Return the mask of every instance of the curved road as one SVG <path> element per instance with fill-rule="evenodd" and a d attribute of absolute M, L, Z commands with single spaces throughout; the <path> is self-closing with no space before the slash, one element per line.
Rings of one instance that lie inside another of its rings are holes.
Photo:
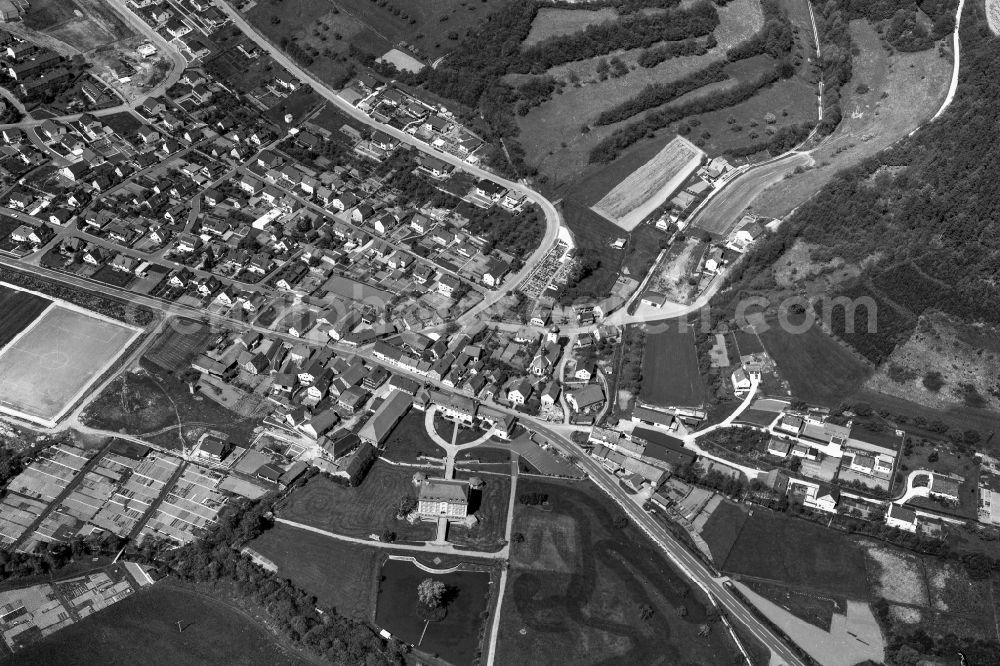
<path fill-rule="evenodd" d="M 960 33 L 961 19 L 964 8 L 965 0 L 960 0 L 956 11 L 955 26 L 953 37 L 953 68 L 952 77 L 948 92 L 945 99 L 936 114 L 932 117 L 930 122 L 932 122 L 942 115 L 952 102 L 956 93 L 959 80 L 960 62 Z"/>
<path fill-rule="evenodd" d="M 243 18 L 236 10 L 223 0 L 216 0 L 215 4 L 230 17 L 236 26 L 279 64 L 348 116 L 394 137 L 401 141 L 452 165 L 478 178 L 486 178 L 522 195 L 540 207 L 545 216 L 546 228 L 542 241 L 533 253 L 524 260 L 524 265 L 519 272 L 508 277 L 505 283 L 509 288 L 520 283 L 556 242 L 562 219 L 554 204 L 542 195 L 521 183 L 508 180 L 448 153 L 437 150 L 429 144 L 401 130 L 378 122 L 339 96 L 336 91 L 301 67 L 290 58 Z M 459 318 L 459 323 L 468 323 L 476 319 L 503 298 L 508 288 L 488 292 L 483 300 Z"/>
<path fill-rule="evenodd" d="M 171 68 L 163 81 L 143 95 L 143 96 L 113 107 L 89 112 L 92 116 L 101 117 L 134 110 L 147 97 L 158 97 L 164 95 L 167 89 L 179 81 L 188 63 L 178 50 L 127 8 L 122 0 L 105 0 L 134 31 L 152 42 L 163 55 L 169 59 Z M 27 128 L 41 125 L 45 121 L 29 118 L 17 123 L 0 124 L 0 129 L 15 127 Z M 71 114 L 50 118 L 60 122 L 72 122 L 77 120 L 84 114 Z"/>

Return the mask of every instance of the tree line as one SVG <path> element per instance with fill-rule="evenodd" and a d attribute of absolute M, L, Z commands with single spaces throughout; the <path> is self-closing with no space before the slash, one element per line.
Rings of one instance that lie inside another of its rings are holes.
<path fill-rule="evenodd" d="M 706 85 L 727 80 L 729 78 L 723 62 L 715 62 L 708 66 L 672 82 L 647 85 L 640 93 L 620 104 L 610 108 L 601 113 L 594 123 L 599 126 L 612 124 L 631 117 L 643 111 L 663 105 Z"/>
<path fill-rule="evenodd" d="M 754 77 L 725 90 L 680 104 L 651 112 L 642 119 L 620 129 L 596 145 L 589 154 L 589 163 L 601 163 L 613 161 L 624 150 L 650 133 L 669 125 L 688 116 L 705 113 L 729 107 L 751 98 L 761 90 L 782 78 L 783 69 L 776 63 L 770 68 L 761 72 Z"/>
<path fill-rule="evenodd" d="M 638 14 L 589 26 L 583 30 L 567 35 L 553 37 L 527 49 L 511 65 L 510 71 L 521 73 L 545 71 L 554 66 L 607 54 L 612 51 L 645 48 L 662 41 L 673 41 L 691 37 L 701 37 L 711 34 L 719 24 L 718 12 L 712 3 L 701 1 L 687 9 L 677 8 L 650 14 Z"/>
<path fill-rule="evenodd" d="M 669 59 L 684 56 L 699 56 L 707 54 L 709 50 L 718 44 L 713 33 L 702 40 L 692 38 L 679 41 L 674 41 L 650 47 L 644 50 L 637 58 L 637 65 L 646 68 L 651 68 Z"/>

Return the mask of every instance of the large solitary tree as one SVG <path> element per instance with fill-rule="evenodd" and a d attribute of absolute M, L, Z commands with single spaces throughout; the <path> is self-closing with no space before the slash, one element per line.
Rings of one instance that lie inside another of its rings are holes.
<path fill-rule="evenodd" d="M 421 603 L 429 608 L 436 608 L 441 606 L 446 588 L 445 584 L 441 581 L 428 578 L 422 581 L 418 586 L 418 598 Z"/>

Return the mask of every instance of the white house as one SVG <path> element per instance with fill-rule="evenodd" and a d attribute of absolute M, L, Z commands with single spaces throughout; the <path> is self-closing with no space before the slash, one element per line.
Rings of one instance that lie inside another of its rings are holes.
<path fill-rule="evenodd" d="M 893 503 L 891 503 L 886 514 L 886 523 L 888 526 L 915 533 L 917 528 L 917 515 L 915 511 L 907 507 Z"/>

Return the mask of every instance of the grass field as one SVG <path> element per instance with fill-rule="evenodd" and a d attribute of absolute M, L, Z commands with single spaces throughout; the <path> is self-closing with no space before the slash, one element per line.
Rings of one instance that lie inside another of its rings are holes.
<path fill-rule="evenodd" d="M 228 433 L 233 441 L 242 444 L 250 441 L 254 429 L 261 421 L 256 417 L 243 417 L 198 394 L 192 395 L 187 384 L 153 364 L 143 360 L 141 369 L 122 374 L 107 386 L 87 407 L 80 420 L 93 427 L 136 435 L 144 435 L 159 444 L 171 448 L 181 448 L 181 435 L 188 446 L 193 446 L 202 433 L 209 429 Z"/>
<path fill-rule="evenodd" d="M 740 505 L 724 501 L 716 507 L 705 524 L 700 535 L 706 541 L 712 554 L 713 561 L 720 566 L 725 562 L 747 519 L 747 511 Z"/>
<path fill-rule="evenodd" d="M 375 575 L 379 550 L 347 543 L 322 535 L 277 523 L 249 545 L 253 549 L 269 559 L 278 567 L 278 574 L 291 580 L 296 586 L 317 597 L 321 604 L 334 608 L 338 613 L 364 621 L 370 621 L 374 611 Z"/>
<path fill-rule="evenodd" d="M 221 601 L 161 583 L 117 603 L 43 639 L 5 661 L 20 666 L 47 666 L 57 663 L 69 666 L 89 666 L 93 664 L 145 664 L 151 666 L 173 666 L 179 664 L 205 664 L 226 663 L 244 666 L 290 666 L 307 662 L 286 652 L 262 625 Z M 177 621 L 183 621 L 184 631 L 178 634 Z"/>
<path fill-rule="evenodd" d="M 594 206 L 595 211 L 609 218 L 625 230 L 630 231 L 662 204 L 697 168 L 704 158 L 704 153 L 686 139 L 677 135 L 653 158 L 620 182 Z"/>
<path fill-rule="evenodd" d="M 642 368 L 643 381 L 638 398 L 643 402 L 660 406 L 678 406 L 697 407 L 703 405 L 705 391 L 699 371 L 699 365 L 694 343 L 694 332 L 690 329 L 685 332 L 679 331 L 675 320 L 660 322 L 651 322 L 645 341 Z"/>
<path fill-rule="evenodd" d="M 843 120 L 837 130 L 812 153 L 818 165 L 775 184 L 758 197 L 753 206 L 754 211 L 766 216 L 781 217 L 799 205 L 833 178 L 838 171 L 860 163 L 908 134 L 934 114 L 945 97 L 950 81 L 952 69 L 949 59 L 940 57 L 935 49 L 911 53 L 898 52 L 890 56 L 882 45 L 875 29 L 865 20 L 850 21 L 851 38 L 859 52 L 852 60 L 852 78 L 842 89 Z"/>
<path fill-rule="evenodd" d="M 552 8 L 546 7 L 539 10 L 531 26 L 531 30 L 521 45 L 522 50 L 552 37 L 568 35 L 594 25 L 616 18 L 619 12 L 612 8 L 605 8 L 597 10 Z"/>
<path fill-rule="evenodd" d="M 98 47 L 107 45 L 134 35 L 119 15 L 112 10 L 108 5 L 97 0 L 37 0 L 31 3 L 23 19 L 26 26 L 43 32 L 82 52 L 89 51 Z"/>
<path fill-rule="evenodd" d="M 207 325 L 190 319 L 182 318 L 172 318 L 167 323 L 164 330 L 148 349 L 144 355 L 145 359 L 155 364 L 166 371 L 174 371 L 179 368 L 185 367 L 193 361 L 197 355 L 206 349 L 212 336 L 211 328 Z"/>
<path fill-rule="evenodd" d="M 854 599 L 869 600 L 865 560 L 862 551 L 847 536 L 819 525 L 769 511 L 758 509 L 747 519 L 722 567 L 726 572 L 775 581 L 822 593 L 845 596 Z"/>
<path fill-rule="evenodd" d="M 389 560 L 382 565 L 375 624 L 402 640 L 454 664 L 470 664 L 477 658 L 482 623 L 487 619 L 482 615 L 488 607 L 491 590 L 489 573 L 484 571 L 460 571 L 444 574 L 431 574 L 417 567 L 411 561 Z M 447 588 L 444 599 L 447 613 L 442 621 L 427 623 L 417 615 L 417 588 L 420 582 L 428 578 L 441 581 Z"/>
<path fill-rule="evenodd" d="M 625 251 L 626 255 L 622 267 L 623 272 L 627 271 L 628 275 L 640 282 L 652 266 L 660 252 L 663 244 L 668 240 L 669 236 L 665 232 L 658 230 L 654 225 L 644 224 L 635 227 L 629 235 Z"/>
<path fill-rule="evenodd" d="M 444 461 L 445 451 L 434 442 L 428 434 L 425 425 L 425 413 L 415 409 L 411 409 L 391 433 L 384 443 L 385 456 L 394 462 L 417 463 L 427 462 L 420 457 L 427 456 Z M 449 435 L 446 441 L 450 441 Z"/>
<path fill-rule="evenodd" d="M 4 313 L 4 320 L 0 330 L 0 350 L 4 347 L 23 330 L 34 322 L 52 302 L 46 298 L 0 285 L 0 312 Z"/>
<path fill-rule="evenodd" d="M 745 583 L 753 590 L 762 596 L 777 604 L 797 617 L 826 631 L 830 631 L 834 612 L 844 613 L 846 606 L 846 600 L 830 596 L 824 596 L 812 594 L 780 585 L 761 581 L 749 580 Z"/>
<path fill-rule="evenodd" d="M 706 607 L 699 593 L 686 584 L 656 549 L 632 525 L 621 530 L 612 525 L 617 512 L 592 485 L 530 481 L 520 481 L 518 492 L 547 492 L 549 505 L 536 507 L 517 504 L 513 532 L 524 534 L 524 541 L 513 548 L 509 581 L 502 609 L 497 649 L 497 663 L 686 663 L 715 664 L 731 663 L 733 648 L 720 625 L 712 625 L 708 638 L 697 637 L 698 626 L 706 620 Z M 640 618 L 639 609 L 647 605 L 654 611 L 647 621 Z"/>
<path fill-rule="evenodd" d="M 577 248 L 589 250 L 599 258 L 600 264 L 592 273 L 579 283 L 579 290 L 586 295 L 603 296 L 609 293 L 615 281 L 625 252 L 610 247 L 609 243 L 617 237 L 621 237 L 624 233 L 620 228 L 579 201 L 566 199 L 562 204 L 563 217 L 572 233 Z"/>
<path fill-rule="evenodd" d="M 475 475 L 486 484 L 481 490 L 471 490 L 469 513 L 475 513 L 480 522 L 472 530 L 455 524 L 449 528 L 448 540 L 457 545 L 487 551 L 497 551 L 506 543 L 505 536 L 506 523 L 510 498 L 510 480 L 508 476 L 500 475 L 457 472 L 455 478 L 467 480 Z"/>
<path fill-rule="evenodd" d="M 347 536 L 366 538 L 372 534 L 378 535 L 386 529 L 396 532 L 398 541 L 418 541 L 434 539 L 436 524 L 422 521 L 412 525 L 404 520 L 395 520 L 395 506 L 403 496 L 416 497 L 416 490 L 412 484 L 413 469 L 396 467 L 377 461 L 359 487 L 348 488 L 322 476 L 313 477 L 309 482 L 293 491 L 278 508 L 278 515 L 283 518 Z"/>
<path fill-rule="evenodd" d="M 55 421 L 99 375 L 108 369 L 138 334 L 136 330 L 117 323 L 63 307 L 57 307 L 49 310 L 36 321 L 28 332 L 0 353 L 0 402 L 3 406 L 48 422 Z"/>
<path fill-rule="evenodd" d="M 828 335 L 816 324 L 800 335 L 785 331 L 773 321 L 768 331 L 760 333 L 760 338 L 767 352 L 777 364 L 779 372 L 789 383 L 794 397 L 809 403 L 835 407 L 858 390 L 872 371 L 857 356 Z"/>

